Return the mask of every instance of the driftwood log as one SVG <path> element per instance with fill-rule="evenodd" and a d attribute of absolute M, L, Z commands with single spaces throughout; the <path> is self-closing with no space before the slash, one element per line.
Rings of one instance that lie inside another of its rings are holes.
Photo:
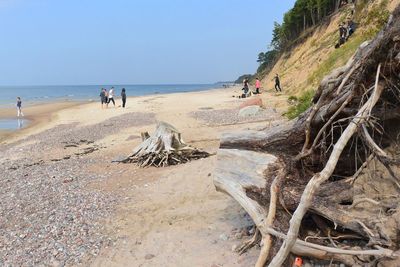
<path fill-rule="evenodd" d="M 159 122 L 153 135 L 149 136 L 148 132 L 141 133 L 142 139 L 143 142 L 134 149 L 131 155 L 116 162 L 127 163 L 135 163 L 141 167 L 153 166 L 158 167 L 162 167 L 180 164 L 188 162 L 192 160 L 203 158 L 210 156 L 210 154 L 188 145 L 183 140 L 181 134 L 174 126 L 165 122 Z"/>
<path fill-rule="evenodd" d="M 214 178 L 216 189 L 232 196 L 249 214 L 262 237 L 262 248 L 256 266 L 291 266 L 291 256 L 302 256 L 332 263 L 343 263 L 349 266 L 400 266 L 400 193 L 399 145 L 400 131 L 400 8 L 398 7 L 391 16 L 386 26 L 373 41 L 362 44 L 347 64 L 325 77 L 316 91 L 312 106 L 296 120 L 261 131 L 241 131 L 224 134 L 221 141 Z"/>

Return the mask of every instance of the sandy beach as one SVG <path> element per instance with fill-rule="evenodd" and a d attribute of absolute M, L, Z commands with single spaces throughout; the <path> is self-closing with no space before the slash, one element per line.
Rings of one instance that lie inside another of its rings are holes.
<path fill-rule="evenodd" d="M 219 137 L 223 132 L 235 129 L 264 128 L 278 124 L 286 119 L 281 116 L 287 106 L 287 96 L 264 92 L 261 96 L 266 110 L 254 117 L 239 118 L 237 114 L 241 103 L 247 100 L 231 97 L 240 93 L 240 87 L 199 92 L 181 93 L 128 98 L 126 109 L 110 107 L 102 110 L 99 103 L 58 103 L 27 108 L 23 111 L 32 122 L 31 126 L 11 134 L 4 135 L 0 147 L 1 172 L 0 189 L 0 265 L 4 265 L 101 266 L 249 266 L 258 255 L 258 247 L 241 256 L 231 251 L 251 235 L 251 222 L 239 205 L 224 194 L 216 192 L 211 180 L 216 156 L 171 167 L 142 169 L 133 164 L 110 163 L 113 159 L 128 155 L 133 148 L 141 142 L 140 133 L 146 131 L 153 132 L 158 120 L 170 123 L 180 130 L 185 141 L 189 144 L 214 154 L 219 147 Z M 14 109 L 1 112 L 3 118 L 13 116 Z"/>

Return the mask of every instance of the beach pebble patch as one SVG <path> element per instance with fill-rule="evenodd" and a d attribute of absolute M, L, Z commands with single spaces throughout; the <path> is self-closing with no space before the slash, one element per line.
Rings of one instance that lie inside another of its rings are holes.
<path fill-rule="evenodd" d="M 262 110 L 260 106 L 256 105 L 251 105 L 253 106 L 248 106 L 243 108 L 239 110 L 239 117 L 248 117 L 255 116 L 261 112 Z"/>

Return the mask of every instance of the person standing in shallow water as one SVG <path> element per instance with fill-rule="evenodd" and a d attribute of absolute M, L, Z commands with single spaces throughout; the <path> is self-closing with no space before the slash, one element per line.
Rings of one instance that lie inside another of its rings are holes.
<path fill-rule="evenodd" d="M 122 103 L 122 107 L 125 108 L 126 100 L 126 92 L 125 88 L 122 88 L 121 95 Z"/>
<path fill-rule="evenodd" d="M 274 78 L 275 82 L 275 89 L 277 93 L 279 88 L 279 92 L 283 92 L 282 91 L 280 84 L 280 79 L 278 74 L 276 74 Z"/>
<path fill-rule="evenodd" d="M 17 101 L 16 105 L 17 109 L 17 116 L 20 117 L 20 116 L 24 116 L 23 112 L 22 111 L 22 102 L 20 97 L 17 97 Z"/>

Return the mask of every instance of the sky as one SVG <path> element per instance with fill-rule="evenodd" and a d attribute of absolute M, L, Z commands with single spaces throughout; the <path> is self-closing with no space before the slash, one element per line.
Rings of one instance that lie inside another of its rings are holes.
<path fill-rule="evenodd" d="M 284 13 L 294 5 L 295 0 L 110 0 L 0 0 L 0 85 L 67 85 L 112 84 L 166 84 L 189 83 L 211 83 L 219 81 L 230 81 L 245 73 L 254 73 L 258 65 L 256 61 L 258 53 L 267 50 L 270 43 L 274 21 L 281 22 Z"/>

